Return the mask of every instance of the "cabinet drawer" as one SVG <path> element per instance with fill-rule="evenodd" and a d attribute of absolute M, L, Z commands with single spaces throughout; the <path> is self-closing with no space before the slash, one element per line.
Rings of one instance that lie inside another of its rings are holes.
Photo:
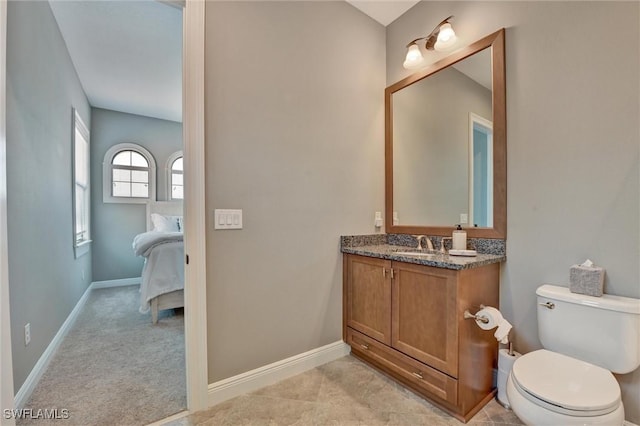
<path fill-rule="evenodd" d="M 457 380 L 428 366 L 352 329 L 347 328 L 347 343 L 357 352 L 386 367 L 390 373 L 401 377 L 432 395 L 452 404 L 457 404 Z"/>

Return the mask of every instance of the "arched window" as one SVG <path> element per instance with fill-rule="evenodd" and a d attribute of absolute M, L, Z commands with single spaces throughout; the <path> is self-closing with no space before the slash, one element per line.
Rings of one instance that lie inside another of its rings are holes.
<path fill-rule="evenodd" d="M 155 161 L 150 153 L 139 145 L 126 143 L 115 145 L 107 151 L 103 165 L 103 202 L 138 203 L 145 202 L 149 200 L 155 200 Z"/>
<path fill-rule="evenodd" d="M 170 156 L 167 162 L 167 181 L 168 185 L 167 194 L 169 200 L 181 200 L 184 198 L 183 169 L 183 156 L 182 151 L 177 151 Z"/>

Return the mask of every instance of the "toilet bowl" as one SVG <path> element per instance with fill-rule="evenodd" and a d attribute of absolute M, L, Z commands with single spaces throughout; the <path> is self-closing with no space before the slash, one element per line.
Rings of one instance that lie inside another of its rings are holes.
<path fill-rule="evenodd" d="M 538 335 L 543 348 L 523 355 L 515 361 L 507 381 L 507 398 L 514 413 L 527 425 L 550 425 L 554 426 L 591 425 L 621 426 L 624 421 L 624 409 L 619 385 L 612 373 L 627 374 L 640 367 L 640 299 L 609 295 L 598 297 L 573 293 L 568 288 L 545 284 L 536 289 Z"/>
<path fill-rule="evenodd" d="M 610 371 L 592 364 L 565 355 L 542 349 L 527 354 L 516 360 L 507 382 L 507 395 L 512 409 L 526 425 L 569 425 L 622 425 L 624 421 L 624 413 L 619 385 Z"/>

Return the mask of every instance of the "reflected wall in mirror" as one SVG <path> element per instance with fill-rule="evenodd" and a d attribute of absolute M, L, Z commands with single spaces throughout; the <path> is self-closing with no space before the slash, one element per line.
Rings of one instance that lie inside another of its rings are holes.
<path fill-rule="evenodd" d="M 386 203 L 387 233 L 415 233 L 435 235 L 449 235 L 455 224 L 462 222 L 471 237 L 506 238 L 506 139 L 504 49 L 504 30 L 500 30 L 421 71 L 387 88 L 385 93 L 386 113 Z"/>
<path fill-rule="evenodd" d="M 490 122 L 492 113 L 491 68 L 490 49 L 486 49 L 458 63 L 446 68 L 395 93 L 393 97 L 393 205 L 400 224 L 424 224 L 450 226 L 460 222 L 461 215 L 467 215 L 467 222 L 483 226 L 473 220 L 470 201 L 472 184 L 480 186 L 481 180 L 471 181 L 474 176 L 470 172 L 471 156 L 477 148 L 482 156 L 481 134 L 470 131 L 470 117 L 476 117 Z M 475 139 L 477 143 L 470 147 Z M 475 134 L 477 138 L 470 138 Z"/>

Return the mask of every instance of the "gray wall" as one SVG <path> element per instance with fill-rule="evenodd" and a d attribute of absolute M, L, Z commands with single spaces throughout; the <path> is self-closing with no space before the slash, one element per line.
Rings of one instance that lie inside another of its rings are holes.
<path fill-rule="evenodd" d="M 76 108 L 87 125 L 91 124 L 90 108 L 51 11 L 48 2 L 24 2 L 10 1 L 8 5 L 7 32 L 7 156 L 9 279 L 10 290 L 12 346 L 15 392 L 19 389 L 34 366 L 91 281 L 91 252 L 75 260 L 73 244 L 72 201 L 72 107 Z M 24 326 L 27 322 L 31 324 L 31 344 L 24 346 Z"/>
<path fill-rule="evenodd" d="M 144 258 L 134 256 L 131 244 L 136 234 L 146 231 L 146 204 L 103 203 L 102 168 L 104 157 L 109 148 L 119 143 L 135 143 L 147 149 L 154 157 L 157 169 L 156 184 L 158 200 L 166 200 L 166 184 L 167 179 L 165 168 L 169 156 L 182 148 L 182 123 L 96 108 L 92 108 L 92 142 L 91 157 L 93 257 L 93 281 L 101 281 L 136 277 L 140 276 Z"/>
<path fill-rule="evenodd" d="M 469 214 L 469 112 L 487 119 L 492 120 L 492 106 L 491 91 L 454 68 L 450 67 L 393 94 L 394 182 L 394 211 L 398 212 L 399 224 L 404 225 L 423 225 L 452 226 L 460 221 L 460 213 Z"/>
<path fill-rule="evenodd" d="M 535 290 L 542 282 L 567 285 L 569 266 L 588 257 L 606 269 L 605 293 L 640 298 L 639 159 L 639 92 L 640 12 L 638 2 L 421 2 L 387 28 L 387 83 L 392 83 L 409 74 L 402 66 L 407 41 L 429 32 L 441 17 L 455 15 L 453 25 L 462 43 L 467 44 L 502 27 L 506 27 L 507 112 L 508 128 L 508 219 L 507 260 L 501 277 L 501 310 L 513 324 L 516 349 L 525 352 L 539 348 L 536 320 Z M 620 378 L 627 420 L 640 424 L 640 370 Z M 609 27 L 615 22 L 615 44 L 596 29 Z"/>
<path fill-rule="evenodd" d="M 217 381 L 341 339 L 342 266 L 339 245 L 339 235 L 374 233 L 374 212 L 384 210 L 384 135 L 385 29 L 345 2 L 209 2 L 206 15 L 206 180 L 208 273 L 207 280 L 209 382 Z M 213 231 L 214 208 L 242 208 L 244 213 L 243 231 Z M 251 55 L 239 54 L 247 48 Z"/>

